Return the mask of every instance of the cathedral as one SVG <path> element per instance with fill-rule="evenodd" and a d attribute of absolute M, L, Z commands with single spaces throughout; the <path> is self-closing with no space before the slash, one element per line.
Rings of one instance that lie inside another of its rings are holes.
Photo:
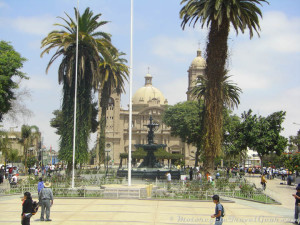
<path fill-rule="evenodd" d="M 132 151 L 136 150 L 134 146 L 136 144 L 147 144 L 147 134 L 148 130 L 146 126 L 149 122 L 149 116 L 152 115 L 154 122 L 158 123 L 159 125 L 155 132 L 154 143 L 167 145 L 166 151 L 173 154 L 179 153 L 184 155 L 185 164 L 190 166 L 194 165 L 196 148 L 181 141 L 180 138 L 171 136 L 169 127 L 162 123 L 162 116 L 168 104 L 168 101 L 161 91 L 153 86 L 153 77 L 148 73 L 145 77 L 145 82 L 144 86 L 138 89 L 132 97 Z M 129 148 L 129 128 L 129 109 L 121 109 L 121 96 L 114 92 L 109 99 L 109 106 L 107 112 L 106 137 L 106 146 L 110 150 L 108 154 L 115 164 L 120 164 L 120 153 L 128 152 Z M 195 84 L 196 77 L 204 74 L 206 64 L 205 60 L 201 55 L 201 51 L 197 50 L 197 55 L 191 64 L 188 71 L 187 101 L 193 100 L 189 93 L 189 91 Z"/>

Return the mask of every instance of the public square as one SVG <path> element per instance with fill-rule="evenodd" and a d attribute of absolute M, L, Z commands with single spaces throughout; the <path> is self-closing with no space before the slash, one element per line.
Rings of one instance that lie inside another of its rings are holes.
<path fill-rule="evenodd" d="M 122 224 L 126 225 L 135 224 L 151 224 L 155 225 L 172 224 L 214 224 L 214 220 L 209 217 L 214 211 L 214 205 L 211 200 L 207 202 L 199 201 L 175 201 L 171 200 L 167 201 L 122 199 L 115 200 L 103 199 L 64 199 L 54 199 L 54 204 L 51 210 L 51 216 L 52 222 L 43 222 L 39 221 L 40 211 L 31 220 L 31 224 L 41 224 L 48 223 L 54 225 L 62 224 L 66 225 L 77 224 L 103 224 L 111 225 Z M 280 185 L 281 179 L 275 179 L 273 180 L 268 180 L 266 192 L 271 196 L 282 203 L 282 205 L 271 205 L 242 200 L 225 198 L 227 200 L 232 200 L 222 202 L 225 208 L 224 224 L 253 225 L 260 224 L 269 225 L 290 224 L 293 222 L 294 208 L 294 199 L 291 195 L 295 192 L 295 186 Z M 2 196 L 0 199 L 0 224 L 20 224 L 19 216 L 21 212 L 21 205 L 20 196 Z M 260 178 L 256 177 L 247 178 L 255 183 L 259 182 Z"/>

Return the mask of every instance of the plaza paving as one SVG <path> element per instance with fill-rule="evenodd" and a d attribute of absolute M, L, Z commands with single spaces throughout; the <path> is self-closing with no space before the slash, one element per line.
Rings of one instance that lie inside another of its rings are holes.
<path fill-rule="evenodd" d="M 136 200 L 123 199 L 117 200 L 91 199 L 55 199 L 53 207 L 51 209 L 51 216 L 52 222 L 45 222 L 39 221 L 40 212 L 31 219 L 31 224 L 50 224 L 54 225 L 61 224 L 71 225 L 84 224 L 105 224 L 110 225 L 125 224 L 155 224 L 159 225 L 168 224 L 197 224 L 202 225 L 214 224 L 214 220 L 210 219 L 210 215 L 214 213 L 214 204 L 211 202 L 179 201 Z M 270 225 L 289 224 L 293 221 L 293 214 L 294 200 L 289 192 L 294 193 L 294 188 L 286 186 L 279 185 L 280 180 L 272 180 L 268 182 L 268 187 L 272 187 L 272 191 L 274 195 L 279 195 L 277 199 L 284 200 L 284 205 L 268 205 L 241 200 L 234 199 L 235 203 L 224 202 L 223 204 L 226 210 L 225 222 L 223 224 L 253 225 L 260 224 Z M 21 203 L 20 196 L 11 196 L 7 197 L 0 197 L 0 224 L 20 224 Z M 255 183 L 259 178 L 251 178 Z"/>

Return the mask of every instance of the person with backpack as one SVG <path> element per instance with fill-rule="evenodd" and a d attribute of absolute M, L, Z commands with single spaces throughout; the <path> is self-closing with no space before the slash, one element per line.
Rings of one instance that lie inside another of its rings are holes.
<path fill-rule="evenodd" d="M 215 214 L 211 215 L 211 218 L 216 218 L 215 223 L 215 225 L 222 225 L 223 223 L 223 218 L 225 214 L 225 211 L 223 205 L 220 204 L 219 196 L 218 195 L 214 195 L 212 198 L 214 203 L 216 204 L 215 210 Z"/>
<path fill-rule="evenodd" d="M 30 219 L 32 215 L 33 205 L 32 198 L 30 192 L 25 192 L 24 195 L 22 206 L 21 223 L 23 225 L 30 225 Z"/>

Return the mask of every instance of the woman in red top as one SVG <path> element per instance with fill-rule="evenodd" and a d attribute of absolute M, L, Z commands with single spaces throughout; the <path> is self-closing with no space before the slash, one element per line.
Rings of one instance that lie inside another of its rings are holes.
<path fill-rule="evenodd" d="M 22 225 L 30 225 L 30 219 L 33 207 L 32 202 L 32 198 L 30 192 L 25 192 L 24 195 L 22 207 L 21 222 Z"/>

